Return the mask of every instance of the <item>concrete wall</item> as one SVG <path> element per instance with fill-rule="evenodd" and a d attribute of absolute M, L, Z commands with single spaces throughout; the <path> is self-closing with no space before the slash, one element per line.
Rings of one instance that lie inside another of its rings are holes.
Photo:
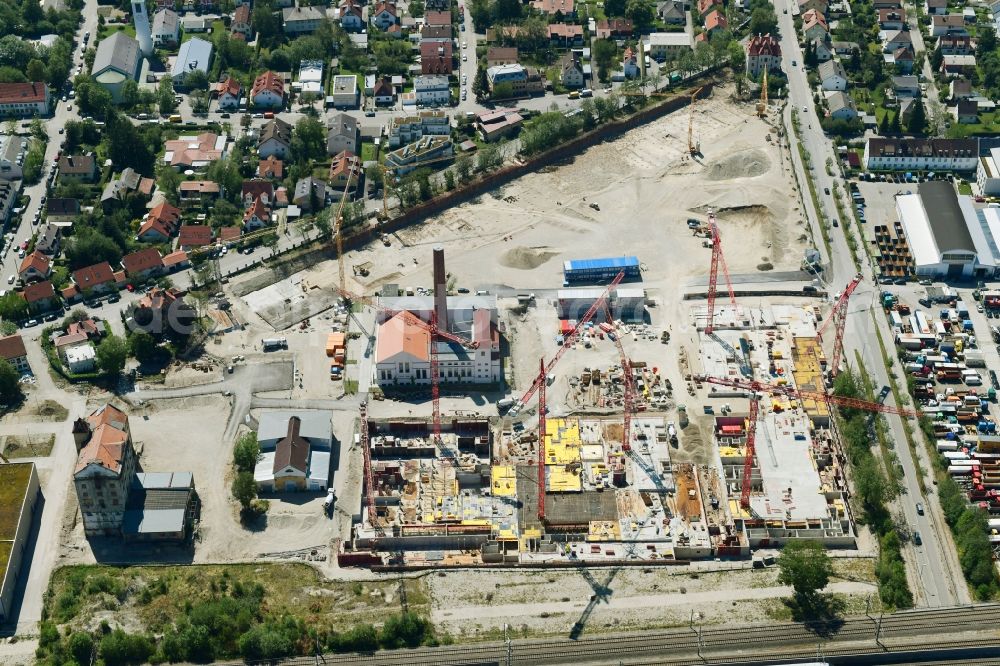
<path fill-rule="evenodd" d="M 34 511 L 39 495 L 39 482 L 36 468 L 33 463 L 15 463 L 31 465 L 31 472 L 27 483 L 26 496 L 14 535 L 9 561 L 4 577 L 0 584 L 0 622 L 7 622 L 10 618 L 15 601 L 14 596 L 26 546 L 30 535 Z"/>

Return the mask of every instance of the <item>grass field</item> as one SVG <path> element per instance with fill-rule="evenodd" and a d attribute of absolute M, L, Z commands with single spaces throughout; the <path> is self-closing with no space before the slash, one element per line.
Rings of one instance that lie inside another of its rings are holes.
<path fill-rule="evenodd" d="M 55 441 L 55 434 L 43 434 L 41 435 L 11 435 L 4 438 L 2 448 L 4 455 L 9 459 L 42 457 L 50 455 Z"/>

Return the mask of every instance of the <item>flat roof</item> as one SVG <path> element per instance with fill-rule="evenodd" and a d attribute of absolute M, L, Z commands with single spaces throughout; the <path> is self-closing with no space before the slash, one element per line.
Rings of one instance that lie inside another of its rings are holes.
<path fill-rule="evenodd" d="M 811 451 L 810 423 L 807 417 L 801 414 L 771 413 L 758 420 L 756 444 L 756 456 L 762 479 L 763 493 L 751 495 L 751 503 L 755 512 L 765 519 L 792 520 L 821 519 L 830 517 L 828 505 Z"/>
<path fill-rule="evenodd" d="M 896 196 L 897 212 L 903 225 L 907 241 L 913 255 L 916 267 L 938 264 L 940 260 L 940 256 L 930 224 L 918 194 Z"/>
<path fill-rule="evenodd" d="M 635 256 L 624 256 L 622 257 L 615 257 L 591 259 L 587 259 L 569 260 L 564 263 L 564 271 L 608 268 L 627 268 L 639 266 L 639 259 Z"/>
<path fill-rule="evenodd" d="M 918 185 L 918 193 L 923 203 L 924 209 L 929 212 L 930 225 L 939 249 L 943 252 L 951 250 L 977 251 L 958 200 L 958 196 L 950 181 L 929 181 Z"/>
<path fill-rule="evenodd" d="M 0 541 L 14 540 L 27 494 L 33 463 L 10 463 L 8 464 L 0 464 Z"/>

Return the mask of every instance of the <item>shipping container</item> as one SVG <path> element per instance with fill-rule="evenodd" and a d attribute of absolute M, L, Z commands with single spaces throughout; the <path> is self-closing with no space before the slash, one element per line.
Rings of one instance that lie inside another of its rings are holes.
<path fill-rule="evenodd" d="M 270 351 L 280 349 L 287 348 L 287 339 L 282 337 L 283 338 L 266 338 L 262 340 L 262 347 L 264 351 Z"/>

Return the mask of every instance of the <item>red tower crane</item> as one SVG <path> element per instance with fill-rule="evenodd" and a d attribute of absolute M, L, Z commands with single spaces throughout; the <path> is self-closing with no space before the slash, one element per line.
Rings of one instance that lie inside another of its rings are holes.
<path fill-rule="evenodd" d="M 838 375 L 843 348 L 843 338 L 847 315 L 847 308 L 850 297 L 862 280 L 862 275 L 858 274 L 846 287 L 835 304 L 829 316 L 822 324 L 816 333 L 821 343 L 824 333 L 832 321 L 834 325 L 835 337 L 829 373 L 830 379 L 834 378 Z"/>
<path fill-rule="evenodd" d="M 541 381 L 539 391 L 539 408 L 538 463 L 538 518 L 540 523 L 544 521 L 545 515 L 545 445 L 546 423 L 546 370 L 544 358 L 540 358 L 539 375 Z"/>
<path fill-rule="evenodd" d="M 714 327 L 715 302 L 717 294 L 718 271 L 721 266 L 725 279 L 731 304 L 735 305 L 735 296 L 722 249 L 721 238 L 714 213 L 709 213 L 709 226 L 712 237 L 712 252 L 708 292 L 707 296 L 708 320 L 705 330 L 706 335 L 711 335 Z"/>
<path fill-rule="evenodd" d="M 546 365 L 542 374 L 537 378 L 509 412 L 511 416 L 515 415 L 524 408 L 545 381 L 547 376 L 552 370 L 562 356 L 573 344 L 586 323 L 591 320 L 599 309 L 603 307 L 610 293 L 625 277 L 625 273 L 621 270 L 604 291 L 579 320 L 575 328 L 564 340 L 563 344 L 553 357 Z"/>
<path fill-rule="evenodd" d="M 882 403 L 835 395 L 819 391 L 801 390 L 785 385 L 768 384 L 759 381 L 734 378 L 719 378 L 707 376 L 698 376 L 696 381 L 709 383 L 747 391 L 751 393 L 750 414 L 747 420 L 747 439 L 741 491 L 741 507 L 749 508 L 752 464 L 755 453 L 755 443 L 756 427 L 759 411 L 757 399 L 760 394 L 780 395 L 799 400 L 808 400 L 821 401 L 828 405 L 851 408 L 875 412 L 896 414 L 911 417 L 919 417 L 920 411 L 890 406 Z"/>
<path fill-rule="evenodd" d="M 618 351 L 623 372 L 623 408 L 624 412 L 622 445 L 623 451 L 630 451 L 630 430 L 632 414 L 635 408 L 635 386 L 630 361 L 625 353 L 619 332 L 615 329 L 613 335 L 614 341 Z M 614 328 L 614 322 L 609 310 L 605 307 L 607 322 Z"/>

